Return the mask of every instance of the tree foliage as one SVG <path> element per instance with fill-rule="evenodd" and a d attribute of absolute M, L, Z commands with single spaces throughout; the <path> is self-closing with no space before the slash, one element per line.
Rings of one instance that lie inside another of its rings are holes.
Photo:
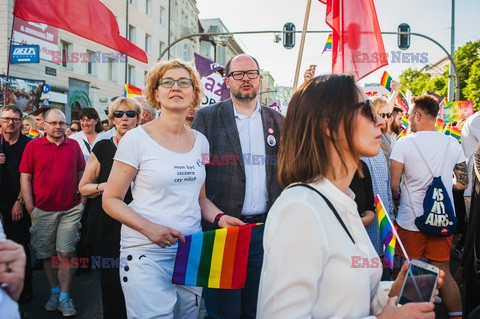
<path fill-rule="evenodd" d="M 480 42 L 469 42 L 458 49 L 455 53 L 454 60 L 459 74 L 460 82 L 460 100 L 473 100 L 476 110 L 480 109 Z M 424 90 L 432 91 L 442 96 L 447 97 L 448 93 L 448 65 L 445 70 L 441 75 L 434 77 L 427 73 L 420 70 L 409 68 L 400 75 L 401 88 L 404 93 L 407 88 L 415 95 L 423 94 Z"/>

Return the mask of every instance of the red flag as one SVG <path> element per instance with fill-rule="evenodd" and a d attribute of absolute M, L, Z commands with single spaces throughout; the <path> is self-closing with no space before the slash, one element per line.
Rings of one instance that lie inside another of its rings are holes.
<path fill-rule="evenodd" d="M 101 44 L 118 51 L 138 60 L 145 63 L 149 63 L 145 52 L 134 44 L 120 35 L 118 24 L 112 12 L 102 3 L 98 0 L 23 0 L 15 0 L 14 15 L 27 21 L 43 23 L 62 29 Z"/>
<path fill-rule="evenodd" d="M 354 75 L 357 81 L 378 69 L 388 64 L 388 59 L 386 54 L 373 0 L 357 0 L 353 1 L 345 0 L 318 0 L 327 5 L 326 16 L 325 22 L 332 28 L 333 33 L 332 68 L 332 73 L 349 73 Z"/>

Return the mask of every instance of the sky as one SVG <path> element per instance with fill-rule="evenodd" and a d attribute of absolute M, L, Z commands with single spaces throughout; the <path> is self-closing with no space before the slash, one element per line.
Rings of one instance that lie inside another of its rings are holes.
<path fill-rule="evenodd" d="M 298 32 L 303 29 L 307 0 L 245 0 L 241 1 L 223 0 L 196 0 L 200 19 L 213 18 L 220 18 L 230 32 L 243 31 L 281 30 L 286 22 L 294 23 Z M 410 24 L 411 32 L 421 33 L 435 39 L 450 53 L 451 14 L 452 0 L 374 0 L 381 31 L 397 31 L 398 25 L 402 23 Z M 261 68 L 270 72 L 278 85 L 289 86 L 293 85 L 301 35 L 297 33 L 295 48 L 288 50 L 280 43 L 274 43 L 274 34 L 254 34 L 252 35 L 236 35 L 235 38 L 245 52 L 257 58 Z M 480 0 L 455 0 L 455 49 L 467 42 L 480 39 L 480 29 L 477 24 L 480 19 Z M 321 54 L 328 34 L 307 34 L 304 49 L 300 74 L 302 79 L 304 70 L 311 64 L 317 64 L 316 75 L 331 72 L 331 51 Z M 433 43 L 420 37 L 412 36 L 410 48 L 402 52 L 415 53 L 428 53 L 428 64 L 433 64 L 445 56 L 444 52 Z M 378 83 L 385 70 L 397 81 L 402 71 L 408 68 L 421 69 L 426 63 L 390 63 L 360 81 L 361 84 L 370 83 Z M 325 23 L 326 6 L 317 0 L 312 0 L 307 30 L 331 30 Z M 398 51 L 396 35 L 383 35 L 385 52 Z"/>

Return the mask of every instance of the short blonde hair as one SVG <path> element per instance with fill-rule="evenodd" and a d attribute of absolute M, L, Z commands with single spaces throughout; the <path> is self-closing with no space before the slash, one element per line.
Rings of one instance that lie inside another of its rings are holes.
<path fill-rule="evenodd" d="M 23 121 L 25 121 L 29 122 L 30 128 L 31 129 L 32 129 L 36 130 L 37 128 L 36 129 L 35 118 L 31 115 L 27 115 L 29 116 L 24 117 L 22 121 L 22 122 L 23 123 Z M 23 128 L 23 124 L 22 125 L 22 129 Z"/>
<path fill-rule="evenodd" d="M 140 123 L 141 116 L 142 110 L 141 106 L 139 102 L 132 98 L 124 97 L 120 96 L 110 103 L 108 110 L 108 120 L 113 124 L 114 117 L 113 114 L 121 105 L 123 105 L 129 110 L 135 110 L 137 114 L 136 119 L 137 117 L 137 124 Z"/>
<path fill-rule="evenodd" d="M 372 101 L 373 106 L 373 110 L 377 115 L 379 112 L 380 108 L 381 108 L 387 104 L 387 100 L 384 98 L 379 96 L 375 96 L 369 99 Z"/>
<path fill-rule="evenodd" d="M 184 62 L 177 59 L 169 61 L 161 61 L 158 63 L 151 69 L 148 72 L 145 80 L 146 84 L 143 92 L 149 105 L 156 109 L 161 109 L 161 105 L 155 98 L 155 93 L 159 85 L 158 82 L 167 71 L 172 69 L 183 68 L 188 72 L 190 77 L 192 81 L 193 89 L 196 96 L 192 104 L 192 107 L 199 106 L 204 93 L 203 86 L 198 73 L 189 63 L 185 62 Z"/>

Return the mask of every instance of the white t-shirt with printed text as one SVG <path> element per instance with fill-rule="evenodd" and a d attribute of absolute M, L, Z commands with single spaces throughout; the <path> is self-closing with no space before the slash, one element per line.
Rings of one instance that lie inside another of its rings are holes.
<path fill-rule="evenodd" d="M 140 126 L 128 132 L 120 141 L 114 160 L 122 162 L 136 168 L 138 172 L 133 181 L 132 191 L 133 201 L 129 204 L 130 208 L 143 217 L 157 224 L 170 227 L 179 231 L 184 235 L 187 235 L 201 231 L 201 212 L 198 200 L 200 190 L 205 180 L 206 174 L 201 154 L 209 152 L 209 145 L 205 136 L 194 129 L 196 139 L 193 147 L 188 153 L 177 153 L 163 147 L 150 137 L 143 128 Z M 121 246 L 128 246 L 148 242 L 147 238 L 139 232 L 125 225 L 122 225 L 121 238 Z"/>
<path fill-rule="evenodd" d="M 435 131 L 421 131 L 400 139 L 396 142 L 391 155 L 391 159 L 404 164 L 403 178 L 401 185 L 401 193 L 400 204 L 396 221 L 403 228 L 412 231 L 419 231 L 415 224 L 415 218 L 423 215 L 423 202 L 426 191 L 432 182 L 432 175 L 422 159 L 414 144 L 414 142 L 427 162 L 435 177 L 440 176 L 449 196 L 453 207 L 453 195 L 452 191 L 453 183 L 453 170 L 456 164 L 465 161 L 465 157 L 461 146 L 455 138 Z M 447 149 L 449 139 L 450 143 Z"/>

